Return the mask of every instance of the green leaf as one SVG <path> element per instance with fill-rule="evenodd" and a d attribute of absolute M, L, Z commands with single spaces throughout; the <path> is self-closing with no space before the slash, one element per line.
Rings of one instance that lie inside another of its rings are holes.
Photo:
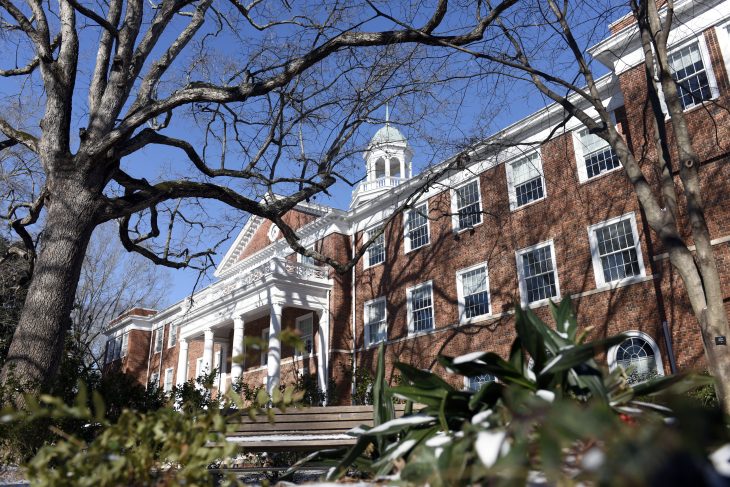
<path fill-rule="evenodd" d="M 714 379 L 710 376 L 689 373 L 685 374 L 679 374 L 664 376 L 660 376 L 641 383 L 631 385 L 635 396 L 652 396 L 666 394 L 680 395 L 702 386 L 714 384 Z"/>
<path fill-rule="evenodd" d="M 404 378 L 416 386 L 425 389 L 437 389 L 454 390 L 454 388 L 440 377 L 431 372 L 422 370 L 405 363 L 397 362 L 394 366 L 400 370 Z"/>
<path fill-rule="evenodd" d="M 626 335 L 619 335 L 598 340 L 589 343 L 577 345 L 570 345 L 559 350 L 545 365 L 539 372 L 539 375 L 553 374 L 573 368 L 590 360 L 597 354 L 610 347 L 618 344 L 622 342 L 626 339 Z"/>

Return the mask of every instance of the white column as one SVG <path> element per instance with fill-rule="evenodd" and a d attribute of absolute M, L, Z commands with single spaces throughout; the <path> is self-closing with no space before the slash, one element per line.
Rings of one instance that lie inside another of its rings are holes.
<path fill-rule="evenodd" d="M 224 342 L 225 343 L 221 343 L 220 357 L 220 368 L 219 375 L 220 379 L 219 386 L 219 392 L 222 394 L 227 391 L 227 382 L 228 372 L 227 368 L 228 348 L 229 350 L 228 344 Z"/>
<path fill-rule="evenodd" d="M 244 338 L 244 320 L 242 316 L 234 317 L 234 323 L 232 343 L 232 352 L 231 377 L 232 383 L 236 381 L 242 376 L 243 370 Z"/>
<path fill-rule="evenodd" d="M 271 395 L 278 386 L 280 379 L 281 345 L 280 340 L 281 325 L 282 305 L 278 303 L 270 303 L 270 310 L 269 344 L 267 362 L 267 392 Z"/>
<path fill-rule="evenodd" d="M 329 310 L 326 309 L 321 312 L 319 318 L 318 339 L 317 371 L 319 388 L 325 395 L 325 406 L 327 402 L 328 370 L 329 346 L 329 334 L 330 330 L 329 321 Z"/>
<path fill-rule="evenodd" d="M 183 384 L 187 381 L 188 363 L 188 357 L 189 343 L 187 339 L 180 339 L 178 342 L 178 358 L 177 371 L 176 384 L 179 386 Z"/>
<path fill-rule="evenodd" d="M 400 177 L 403 179 L 407 178 L 405 162 L 405 157 L 403 157 L 399 159 L 400 161 Z"/>
<path fill-rule="evenodd" d="M 210 328 L 204 330 L 204 344 L 202 368 L 202 372 L 206 374 L 210 373 L 212 369 L 213 363 L 214 337 L 214 331 Z"/>

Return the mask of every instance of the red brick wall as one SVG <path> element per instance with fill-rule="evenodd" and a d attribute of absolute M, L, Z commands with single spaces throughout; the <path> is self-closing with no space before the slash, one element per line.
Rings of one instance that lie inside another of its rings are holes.
<path fill-rule="evenodd" d="M 271 241 L 267 235 L 272 224 L 268 219 L 259 226 L 246 247 L 240 255 L 239 260 L 242 260 L 248 257 L 270 245 Z M 318 216 L 296 210 L 292 210 L 285 214 L 282 219 L 285 223 L 295 230 L 317 219 Z M 283 238 L 281 234 L 277 238 L 277 240 Z"/>

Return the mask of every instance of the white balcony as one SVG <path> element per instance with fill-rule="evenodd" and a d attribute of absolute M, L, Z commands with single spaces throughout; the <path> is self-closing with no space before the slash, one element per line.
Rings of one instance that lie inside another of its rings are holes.
<path fill-rule="evenodd" d="M 397 186 L 408 180 L 407 178 L 395 177 L 383 177 L 375 179 L 361 182 L 353 192 L 352 203 L 353 208 L 359 203 L 370 199 L 374 196 Z"/>

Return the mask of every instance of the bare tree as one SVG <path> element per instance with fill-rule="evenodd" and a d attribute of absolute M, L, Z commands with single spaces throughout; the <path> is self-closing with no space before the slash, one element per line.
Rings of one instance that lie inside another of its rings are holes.
<path fill-rule="evenodd" d="M 87 366 L 101 368 L 104 350 L 103 332 L 108 323 L 122 312 L 133 307 L 157 307 L 164 298 L 169 283 L 167 274 L 148 260 L 135 253 L 127 253 L 116 238 L 116 225 L 109 223 L 97 226 L 86 252 L 71 318 L 71 337 L 85 354 Z"/>
<path fill-rule="evenodd" d="M 612 115 L 601 96 L 590 58 L 584 53 L 601 27 L 615 11 L 611 6 L 593 3 L 580 6 L 567 1 L 547 0 L 522 3 L 522 8 L 496 20 L 502 34 L 502 39 L 451 47 L 480 61 L 502 64 L 508 76 L 531 83 L 548 100 L 564 108 L 565 118 L 556 131 L 574 116 L 592 133 L 607 141 L 619 159 L 634 189 L 649 225 L 668 253 L 670 261 L 683 280 L 702 340 L 710 370 L 716 378 L 716 390 L 726 412 L 730 412 L 730 355 L 726 347 L 714 346 L 714 337 L 730 335 L 718 270 L 707 223 L 699 175 L 700 159 L 680 99 L 681 86 L 675 81 L 669 61 L 667 43 L 675 18 L 673 0 L 668 0 L 660 12 L 656 0 L 622 2 L 621 8 L 630 7 L 636 22 L 636 33 L 642 45 L 644 56 L 643 66 L 647 97 L 645 112 L 649 136 L 643 142 L 652 149 L 635 155 L 613 122 Z M 685 96 L 693 91 L 684 86 Z M 648 159 L 653 165 L 641 165 Z M 720 110 L 728 110 L 728 106 L 719 106 Z"/>
<path fill-rule="evenodd" d="M 430 72 L 437 62 L 419 46 L 465 45 L 485 37 L 488 27 L 517 0 L 503 0 L 492 8 L 483 3 L 458 7 L 441 0 L 430 11 L 419 4 L 395 14 L 385 14 L 374 3 L 308 2 L 296 6 L 287 1 L 189 0 L 115 0 L 100 4 L 70 0 L 60 0 L 57 6 L 33 0 L 22 5 L 12 0 L 0 0 L 3 52 L 16 52 L 16 66 L 0 68 L 0 76 L 16 79 L 20 97 L 28 83 L 41 86 L 43 113 L 37 127 L 25 121 L 27 130 L 0 116 L 0 130 L 7 138 L 1 146 L 19 148 L 39 161 L 43 179 L 32 200 L 11 199 L 5 216 L 23 241 L 35 266 L 26 302 L 2 373 L 5 380 L 11 370 L 37 388 L 49 384 L 57 368 L 86 250 L 94 228 L 107 221 L 119 219 L 122 245 L 160 264 L 172 267 L 206 266 L 215 248 L 188 248 L 190 233 L 203 234 L 210 202 L 274 221 L 295 250 L 325 262 L 344 273 L 354 265 L 303 248 L 281 217 L 298 203 L 325 191 L 338 181 L 351 182 L 346 164 L 357 145 L 358 128 L 390 97 L 419 90 L 438 80 Z M 157 174 L 150 174 L 149 166 L 167 157 L 182 158 L 167 168 L 158 164 Z M 392 16 L 422 20 L 417 27 L 400 28 Z M 29 226 L 40 224 L 43 244 L 37 250 Z M 95 48 L 94 63 L 85 64 L 82 57 Z"/>

